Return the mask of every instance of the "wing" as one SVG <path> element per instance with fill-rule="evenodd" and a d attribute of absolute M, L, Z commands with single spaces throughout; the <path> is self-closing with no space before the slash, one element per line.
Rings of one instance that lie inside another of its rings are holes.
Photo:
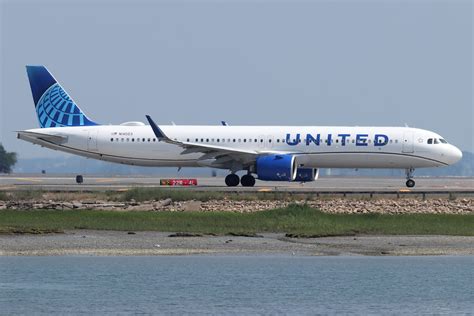
<path fill-rule="evenodd" d="M 259 151 L 230 148 L 229 147 L 198 143 L 190 142 L 184 142 L 172 139 L 166 135 L 152 119 L 149 115 L 145 115 L 156 137 L 161 141 L 179 146 L 185 149 L 180 154 L 202 153 L 202 155 L 199 159 L 199 161 L 208 162 L 209 166 L 229 168 L 236 168 L 236 169 L 248 166 L 254 163 L 258 156 L 274 153 L 267 151 L 263 152 Z"/>

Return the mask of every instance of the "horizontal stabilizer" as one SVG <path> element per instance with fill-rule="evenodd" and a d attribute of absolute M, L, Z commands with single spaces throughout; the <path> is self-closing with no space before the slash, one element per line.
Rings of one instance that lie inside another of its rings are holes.
<path fill-rule="evenodd" d="M 61 144 L 67 141 L 67 137 L 62 136 L 58 135 L 52 135 L 34 132 L 26 131 L 18 131 L 17 137 L 20 139 L 26 139 L 24 138 L 33 139 L 37 139 L 47 141 L 56 144 Z"/>

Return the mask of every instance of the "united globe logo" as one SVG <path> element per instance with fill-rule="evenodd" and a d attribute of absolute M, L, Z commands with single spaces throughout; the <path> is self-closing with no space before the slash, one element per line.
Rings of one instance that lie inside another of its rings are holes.
<path fill-rule="evenodd" d="M 90 125 L 86 117 L 58 83 L 56 83 L 47 89 L 41 97 L 37 105 L 36 110 L 38 115 L 40 126 L 43 128 L 69 126 L 79 126 Z"/>

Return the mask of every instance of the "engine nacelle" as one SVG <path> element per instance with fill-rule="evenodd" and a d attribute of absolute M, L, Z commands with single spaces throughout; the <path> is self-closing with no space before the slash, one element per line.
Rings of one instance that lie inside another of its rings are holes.
<path fill-rule="evenodd" d="M 314 181 L 318 178 L 319 174 L 319 169 L 309 168 L 298 168 L 296 177 L 294 181 L 303 182 L 309 182 Z"/>
<path fill-rule="evenodd" d="M 293 181 L 296 179 L 297 171 L 295 156 L 291 155 L 269 155 L 267 156 L 258 157 L 256 161 L 256 171 L 259 180 L 276 181 Z"/>

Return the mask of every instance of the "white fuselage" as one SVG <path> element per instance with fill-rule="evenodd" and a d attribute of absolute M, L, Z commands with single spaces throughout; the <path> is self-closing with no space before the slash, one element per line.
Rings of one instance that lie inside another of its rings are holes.
<path fill-rule="evenodd" d="M 462 154 L 454 145 L 438 142 L 429 144 L 428 139 L 443 139 L 440 135 L 426 130 L 404 127 L 286 126 L 175 126 L 160 126 L 169 138 L 177 141 L 233 149 L 254 151 L 260 154 L 283 153 L 294 154 L 297 158 L 298 165 L 310 168 L 407 168 L 436 167 L 449 165 L 459 160 Z M 206 166 L 231 169 L 230 165 L 224 161 L 219 161 L 214 157 L 208 160 L 203 152 L 192 152 L 183 153 L 184 148 L 158 140 L 150 126 L 141 124 L 136 125 L 88 126 L 32 129 L 24 132 L 38 133 L 63 137 L 62 142 L 40 137 L 33 137 L 19 133 L 19 138 L 45 147 L 91 158 L 118 163 L 142 166 L 165 166 L 188 167 Z M 249 160 L 248 165 L 254 163 Z"/>

